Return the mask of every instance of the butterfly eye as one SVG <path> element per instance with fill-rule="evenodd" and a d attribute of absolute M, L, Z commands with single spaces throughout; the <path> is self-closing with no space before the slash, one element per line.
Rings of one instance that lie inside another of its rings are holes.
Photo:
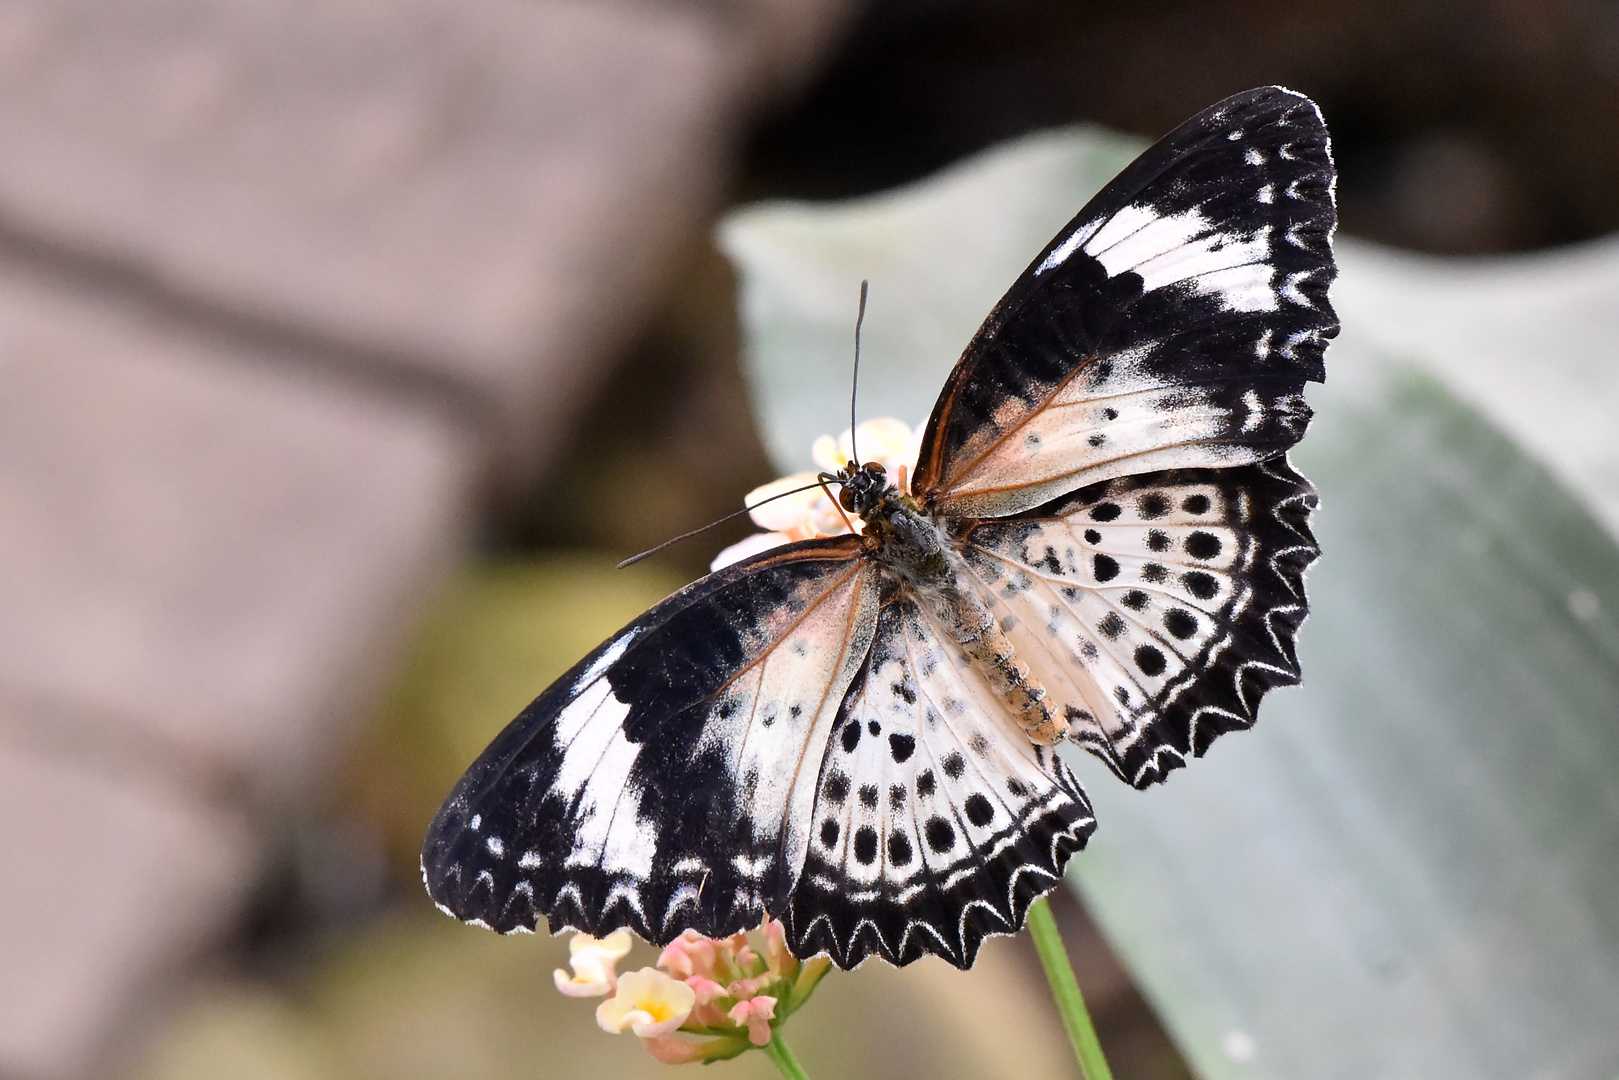
<path fill-rule="evenodd" d="M 853 490 L 847 486 L 842 486 L 838 493 L 838 501 L 844 510 L 851 512 L 855 511 L 854 498 Z"/>
<path fill-rule="evenodd" d="M 886 478 L 886 469 L 881 463 L 875 462 L 868 462 L 863 465 L 864 471 L 874 478 Z"/>

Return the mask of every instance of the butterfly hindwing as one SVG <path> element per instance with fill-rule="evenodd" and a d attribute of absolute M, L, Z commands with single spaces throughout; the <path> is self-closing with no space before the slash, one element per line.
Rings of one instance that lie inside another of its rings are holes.
<path fill-rule="evenodd" d="M 790 890 L 809 838 L 798 825 L 808 821 L 824 751 L 848 686 L 863 662 L 877 620 L 876 572 L 851 536 L 781 548 L 709 576 L 669 598 L 613 637 L 545 692 L 492 743 L 454 789 L 428 831 L 422 867 L 429 893 L 449 914 L 505 932 L 533 928 L 542 915 L 555 933 L 567 927 L 598 935 L 628 926 L 648 940 L 664 944 L 690 926 L 712 937 L 755 926 Z"/>
<path fill-rule="evenodd" d="M 850 689 L 822 764 L 803 873 L 781 917 L 796 956 L 825 951 L 842 967 L 852 967 L 870 954 L 900 965 L 932 953 L 962 968 L 970 966 L 985 935 L 1017 931 L 1029 903 L 1057 883 L 1070 854 L 1083 846 L 1095 824 L 1080 786 L 1049 748 L 1033 746 L 978 669 L 952 644 L 904 586 L 890 586 L 865 665 Z"/>
<path fill-rule="evenodd" d="M 942 513 L 963 517 L 1004 516 L 1032 508 L 1076 487 L 1123 475 L 1180 467 L 1223 467 L 1263 460 L 1286 450 L 1301 437 L 1310 415 L 1301 393 L 1306 381 L 1323 379 L 1323 349 L 1339 327 L 1326 293 L 1333 278 L 1334 176 L 1327 134 L 1313 102 L 1290 91 L 1272 86 L 1234 96 L 1191 119 L 1147 151 L 1093 199 L 1012 286 L 971 342 L 935 406 L 916 471 L 914 490 Z"/>
<path fill-rule="evenodd" d="M 962 553 L 1009 639 L 1071 724 L 1075 737 L 1138 788 L 1158 781 L 1225 731 L 1249 727 L 1266 689 L 1300 681 L 1293 639 L 1306 611 L 1302 574 L 1319 553 L 1307 521 L 1317 499 L 1310 484 L 1282 459 L 1224 470 L 1174 470 L 1094 484 L 1015 518 L 978 523 L 967 535 Z"/>

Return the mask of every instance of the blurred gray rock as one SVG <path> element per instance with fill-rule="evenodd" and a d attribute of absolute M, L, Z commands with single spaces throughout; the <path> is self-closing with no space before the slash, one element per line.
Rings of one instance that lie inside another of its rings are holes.
<path fill-rule="evenodd" d="M 401 373 L 463 398 L 513 468 L 524 468 L 553 443 L 606 353 L 625 343 L 648 311 L 670 255 L 717 205 L 737 127 L 776 82 L 791 81 L 833 32 L 850 0 L 779 0 L 766 4 L 649 3 L 632 0 L 429 0 L 242 3 L 228 0 L 140 0 L 111 6 L 87 0 L 8 0 L 0 13 L 0 222 L 17 235 L 102 263 L 200 306 L 335 346 L 338 362 Z"/>
<path fill-rule="evenodd" d="M 258 853 L 242 816 L 224 805 L 195 797 L 175 783 L 158 781 L 127 764 L 86 763 L 50 744 L 49 730 L 59 724 L 90 722 L 0 698 L 0 717 L 9 733 L 0 744 L 0 853 L 7 885 L 0 903 L 0 1076 L 53 1078 L 90 1074 L 108 1031 L 124 1022 L 133 998 L 150 985 L 153 973 L 167 970 L 219 932 L 237 915 Z M 34 729 L 28 746 L 13 746 L 17 724 Z"/>
<path fill-rule="evenodd" d="M 128 742 L 162 747 L 203 785 L 224 788 L 233 799 L 273 805 L 294 793 L 347 730 L 345 723 L 378 680 L 381 655 L 406 632 L 409 618 L 469 529 L 470 441 L 439 415 L 299 368 L 294 357 L 203 331 L 112 296 L 79 292 L 0 267 L 0 687 L 90 713 L 67 749 L 87 759 L 125 757 Z"/>

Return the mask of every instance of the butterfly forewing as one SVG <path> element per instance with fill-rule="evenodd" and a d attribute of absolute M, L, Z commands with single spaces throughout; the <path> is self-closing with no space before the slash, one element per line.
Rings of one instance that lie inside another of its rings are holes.
<path fill-rule="evenodd" d="M 1080 786 L 1049 749 L 1032 745 L 983 676 L 902 587 L 894 587 L 883 606 L 867 662 L 849 692 L 821 767 L 805 869 L 781 917 L 797 955 L 826 951 L 841 967 L 853 966 L 870 954 L 900 965 L 932 953 L 962 968 L 970 965 L 984 936 L 1019 929 L 1028 904 L 1056 884 L 1071 853 L 1082 846 L 1095 824 Z"/>
<path fill-rule="evenodd" d="M 626 926 L 661 944 L 690 927 L 718 936 L 756 925 L 789 892 L 802 860 L 821 759 L 848 686 L 863 662 L 877 620 L 877 575 L 853 536 L 795 545 L 711 575 L 670 598 L 616 635 L 543 694 L 497 738 L 460 781 L 431 826 L 422 857 L 428 891 L 450 914 L 503 931 L 533 928 L 542 915 L 555 931 L 568 927 L 599 935 Z"/>
<path fill-rule="evenodd" d="M 1224 470 L 1175 470 L 1102 482 L 1014 518 L 977 524 L 967 536 L 962 553 L 1001 626 L 1083 743 L 1135 786 L 1148 786 L 1204 749 L 1219 733 L 1250 726 L 1265 690 L 1300 680 L 1293 639 L 1306 611 L 1302 573 L 1319 553 L 1307 521 L 1317 499 L 1311 486 L 1282 459 Z"/>
<path fill-rule="evenodd" d="M 1301 394 L 1306 381 L 1323 379 L 1322 351 L 1338 325 L 1326 293 L 1335 273 L 1330 244 L 1336 221 L 1329 141 L 1313 102 L 1273 86 L 1237 95 L 1200 114 L 1160 141 L 1094 198 L 1024 273 L 987 319 L 950 377 L 930 420 L 913 486 L 933 507 L 951 516 L 1003 516 L 1027 510 L 1076 487 L 1120 476 L 1167 468 L 1241 465 L 1281 454 L 1301 437 L 1310 414 Z"/>

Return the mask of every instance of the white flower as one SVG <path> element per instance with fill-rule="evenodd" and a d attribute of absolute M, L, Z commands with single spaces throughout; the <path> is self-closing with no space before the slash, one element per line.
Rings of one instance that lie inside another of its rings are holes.
<path fill-rule="evenodd" d="M 598 1024 L 607 1032 L 617 1034 L 628 1028 L 645 1040 L 672 1034 L 683 1024 L 696 1004 L 696 993 L 693 988 L 661 971 L 648 967 L 635 972 L 627 973 L 619 979 L 615 995 L 599 1004 L 596 1014 Z"/>
<path fill-rule="evenodd" d="M 818 466 L 830 472 L 836 472 L 850 462 L 854 451 L 859 450 L 862 463 L 875 461 L 883 464 L 893 482 L 898 483 L 897 471 L 902 466 L 914 470 L 925 425 L 914 428 L 895 418 L 877 418 L 859 424 L 852 433 L 846 430 L 835 442 L 829 435 L 820 436 L 812 446 L 812 457 Z"/>
<path fill-rule="evenodd" d="M 750 508 L 750 516 L 755 523 L 771 532 L 781 534 L 795 541 L 846 532 L 842 517 L 822 488 L 816 485 L 817 473 L 803 472 L 778 479 L 753 490 L 743 500 Z"/>
<path fill-rule="evenodd" d="M 599 996 L 612 992 L 617 981 L 615 964 L 631 951 L 632 939 L 629 933 L 621 930 L 599 939 L 583 934 L 576 934 L 570 941 L 570 963 L 574 972 L 571 977 L 563 969 L 556 969 L 553 974 L 557 989 L 565 995 L 578 997 Z"/>

